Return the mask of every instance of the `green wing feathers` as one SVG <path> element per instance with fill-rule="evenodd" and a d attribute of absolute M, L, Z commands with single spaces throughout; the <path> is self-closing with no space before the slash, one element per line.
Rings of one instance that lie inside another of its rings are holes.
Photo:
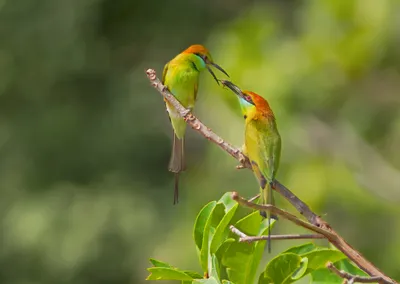
<path fill-rule="evenodd" d="M 163 70 L 162 79 L 162 84 L 165 84 L 165 78 L 168 71 L 168 67 L 169 63 L 170 62 L 166 63 Z"/>
<path fill-rule="evenodd" d="M 193 67 L 189 61 L 181 60 L 177 60 L 176 58 L 165 64 L 162 77 L 162 82 L 180 103 L 186 108 L 193 109 L 197 93 L 199 77 L 199 72 L 195 69 Z M 170 119 L 174 133 L 174 139 L 169 166 L 169 171 L 174 172 L 175 174 L 174 204 L 178 202 L 179 173 L 185 170 L 184 139 L 187 125 L 183 118 L 179 114 L 173 106 L 169 102 L 165 100 L 166 106 Z"/>
<path fill-rule="evenodd" d="M 272 182 L 276 175 L 279 166 L 281 150 L 281 138 L 276 126 L 275 120 L 265 118 L 266 121 L 258 120 L 253 120 L 248 122 L 246 128 L 246 146 L 249 157 L 258 165 L 258 170 L 267 181 L 268 182 Z"/>

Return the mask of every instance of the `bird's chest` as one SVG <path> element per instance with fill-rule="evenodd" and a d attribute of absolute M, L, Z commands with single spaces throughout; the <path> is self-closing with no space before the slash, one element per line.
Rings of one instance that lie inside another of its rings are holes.
<path fill-rule="evenodd" d="M 260 146 L 259 135 L 259 134 L 256 128 L 251 125 L 247 125 L 246 129 L 245 130 L 245 146 L 249 156 L 250 160 L 255 159 L 258 154 Z"/>
<path fill-rule="evenodd" d="M 193 67 L 189 64 L 184 64 L 183 66 L 177 65 L 172 67 L 169 71 L 167 75 L 169 81 L 174 85 L 184 86 L 188 87 L 192 87 L 196 84 L 198 83 L 199 77 L 199 71 Z"/>
<path fill-rule="evenodd" d="M 167 84 L 169 88 L 176 98 L 186 107 L 191 106 L 194 104 L 196 96 L 199 79 L 199 72 L 195 69 L 194 69 L 189 66 L 179 66 L 170 71 L 167 77 Z"/>

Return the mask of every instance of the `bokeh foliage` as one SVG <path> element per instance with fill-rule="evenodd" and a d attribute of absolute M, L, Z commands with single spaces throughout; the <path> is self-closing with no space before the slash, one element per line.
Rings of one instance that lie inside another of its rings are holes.
<path fill-rule="evenodd" d="M 165 62 L 192 43 L 203 43 L 210 49 L 214 59 L 230 73 L 232 80 L 242 87 L 258 92 L 268 99 L 277 117 L 283 141 L 282 162 L 278 178 L 327 219 L 352 244 L 390 276 L 399 279 L 400 221 L 399 197 L 400 139 L 400 51 L 400 0 L 209 1 L 49 0 L 0 0 L 0 242 L 0 283 L 142 283 L 146 276 L 147 259 L 151 256 L 188 269 L 199 270 L 190 231 L 197 213 L 203 205 L 233 189 L 248 197 L 258 191 L 255 179 L 249 171 L 234 171 L 235 161 L 192 131 L 188 131 L 188 172 L 183 175 L 181 203 L 172 207 L 173 176 L 166 171 L 171 143 L 170 128 L 161 97 L 149 85 L 143 71 L 151 66 L 160 73 Z M 242 120 L 235 98 L 227 91 L 219 88 L 206 73 L 202 78 L 196 109 L 199 118 L 227 140 L 239 146 L 243 138 Z M 292 232 L 298 228 L 282 222 L 275 227 L 276 233 Z M 294 241 L 274 245 L 274 254 L 298 243 Z M 290 207 L 278 199 L 279 206 Z"/>

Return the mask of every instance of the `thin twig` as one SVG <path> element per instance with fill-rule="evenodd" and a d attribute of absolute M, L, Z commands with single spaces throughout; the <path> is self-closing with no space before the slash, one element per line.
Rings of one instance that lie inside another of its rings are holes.
<path fill-rule="evenodd" d="M 373 277 L 369 277 L 353 275 L 342 270 L 337 269 L 332 262 L 328 262 L 326 265 L 327 268 L 340 277 L 347 280 L 346 284 L 347 283 L 350 284 L 358 282 L 361 283 L 377 283 L 375 282 L 381 283 L 385 283 L 383 278 L 378 276 Z"/>
<path fill-rule="evenodd" d="M 310 230 L 324 235 L 335 247 L 341 251 L 361 269 L 371 276 L 376 276 L 380 277 L 387 283 L 398 283 L 387 276 L 347 243 L 340 235 L 333 230 L 329 224 L 316 214 L 302 201 L 288 189 L 283 185 L 275 180 L 273 188 L 291 203 L 299 213 L 303 215 L 311 224 L 304 222 L 303 227 L 308 226 Z M 156 73 L 153 69 L 147 69 L 146 74 L 152 85 L 165 99 L 169 101 L 186 122 L 195 130 L 209 140 L 217 145 L 223 150 L 239 161 L 245 167 L 251 169 L 250 161 L 241 151 L 225 141 L 206 126 L 192 114 L 189 110 L 184 108 L 179 102 L 157 78 Z M 289 213 L 281 216 L 286 217 L 293 216 L 292 221 L 296 223 L 301 220 Z M 258 205 L 264 210 L 268 210 L 275 211 L 270 207 Z M 275 213 L 279 214 L 276 209 Z"/>
<path fill-rule="evenodd" d="M 283 235 L 272 235 L 270 236 L 271 240 L 290 240 L 309 239 L 324 239 L 326 238 L 322 235 L 318 234 L 287 234 Z M 232 225 L 231 224 L 230 229 L 234 234 L 235 234 L 239 236 L 239 242 L 252 242 L 264 240 L 268 240 L 268 236 L 249 236 L 242 232 L 238 229 Z"/>
<path fill-rule="evenodd" d="M 325 239 L 325 237 L 321 235 L 315 234 L 282 234 L 280 235 L 271 235 L 271 240 L 295 240 L 314 239 Z M 268 240 L 268 236 L 248 236 L 250 237 L 238 239 L 241 242 L 251 242 L 263 240 Z"/>
<path fill-rule="evenodd" d="M 242 239 L 243 238 L 248 238 L 248 234 L 247 236 L 246 234 L 242 232 L 238 229 L 232 225 L 230 227 L 231 232 L 237 235 Z"/>
<path fill-rule="evenodd" d="M 247 200 L 250 202 L 252 202 L 261 196 L 259 195 L 261 194 L 257 194 L 257 195 Z"/>
<path fill-rule="evenodd" d="M 250 202 L 242 197 L 236 192 L 232 192 L 232 199 L 236 201 L 241 205 L 250 208 L 261 211 L 269 211 L 278 215 L 296 224 L 297 225 L 305 228 L 325 236 L 327 239 L 335 237 L 332 233 L 321 228 L 300 219 L 294 215 L 284 210 L 278 208 L 270 204 L 262 205 Z"/>

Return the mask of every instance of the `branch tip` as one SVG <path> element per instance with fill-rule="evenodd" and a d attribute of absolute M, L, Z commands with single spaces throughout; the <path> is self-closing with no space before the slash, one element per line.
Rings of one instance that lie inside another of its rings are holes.
<path fill-rule="evenodd" d="M 360 283 L 375 283 L 375 282 L 387 284 L 385 283 L 392 283 L 394 282 L 389 282 L 382 277 L 378 276 L 367 277 L 363 276 L 353 275 L 343 270 L 340 270 L 337 268 L 335 266 L 332 262 L 327 262 L 326 267 L 332 272 L 339 276 L 339 277 L 344 279 L 343 283 L 347 283 L 349 284 L 357 282 Z"/>
<path fill-rule="evenodd" d="M 235 191 L 233 191 L 231 195 L 231 198 L 236 201 L 240 200 L 239 199 L 239 194 Z"/>
<path fill-rule="evenodd" d="M 156 79 L 156 73 L 154 69 L 147 69 L 146 72 L 147 75 L 150 80 L 152 81 Z"/>

